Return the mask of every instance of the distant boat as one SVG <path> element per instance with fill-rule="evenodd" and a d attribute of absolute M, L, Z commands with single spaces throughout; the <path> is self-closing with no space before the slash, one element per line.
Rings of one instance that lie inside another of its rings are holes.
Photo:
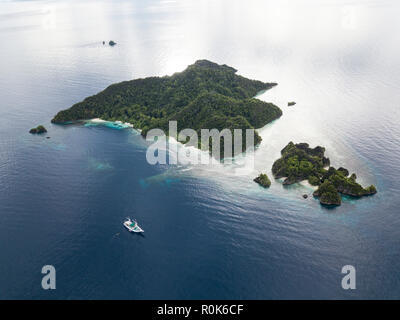
<path fill-rule="evenodd" d="M 126 219 L 123 224 L 130 232 L 133 232 L 140 233 L 145 231 L 139 227 L 138 223 L 134 219 L 133 221 L 129 218 Z"/>

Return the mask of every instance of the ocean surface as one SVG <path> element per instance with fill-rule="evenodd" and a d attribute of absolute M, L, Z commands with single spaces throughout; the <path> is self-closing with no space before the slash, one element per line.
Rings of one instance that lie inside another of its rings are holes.
<path fill-rule="evenodd" d="M 233 299 L 400 299 L 400 59 L 398 1 L 321 0 L 281 1 L 126 1 L 0 1 L 0 299 Z M 62 126 L 49 123 L 56 113 L 116 82 L 155 75 L 161 76 L 183 70 L 198 59 L 206 59 L 238 69 L 238 73 L 249 78 L 280 83 L 276 87 L 260 95 L 260 99 L 276 103 L 284 111 L 281 118 L 259 130 L 264 141 L 255 152 L 255 168 L 237 176 L 230 165 L 208 167 L 147 164 L 146 158 L 147 142 L 133 129 L 97 124 Z M 251 181 L 261 170 L 270 173 L 272 163 L 289 140 L 325 146 L 333 166 L 343 166 L 356 173 L 361 184 L 376 184 L 379 194 L 358 200 L 344 199 L 342 206 L 331 210 L 324 208 L 312 197 L 303 200 L 302 193 L 312 194 L 311 187 L 303 184 L 285 188 L 277 181 L 266 191 Z M 357 290 L 343 290 L 341 269 L 345 264 L 356 267 Z M 43 290 L 41 269 L 45 264 L 56 267 L 56 290 Z M 121 224 L 126 216 L 136 218 L 145 232 L 143 236 L 128 233 Z M 29 135 L 28 130 L 41 123 L 49 130 L 45 136 Z M 110 40 L 118 42 L 114 48 L 101 43 Z M 287 107 L 287 101 L 297 101 L 295 107 Z"/>

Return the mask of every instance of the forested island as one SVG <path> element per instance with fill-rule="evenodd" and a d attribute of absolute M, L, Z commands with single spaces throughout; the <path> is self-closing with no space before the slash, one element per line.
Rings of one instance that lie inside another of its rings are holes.
<path fill-rule="evenodd" d="M 267 174 L 262 173 L 257 177 L 253 180 L 253 181 L 257 183 L 261 186 L 265 188 L 269 188 L 271 184 L 271 183 L 270 179 L 269 179 Z"/>
<path fill-rule="evenodd" d="M 169 76 L 143 78 L 114 84 L 97 94 L 87 98 L 67 109 L 59 112 L 52 120 L 53 123 L 64 124 L 97 118 L 109 121 L 121 121 L 130 123 L 145 136 L 150 129 L 160 128 L 169 136 L 169 121 L 177 121 L 178 131 L 187 128 L 194 129 L 200 135 L 200 129 L 230 129 L 233 134 L 233 129 L 257 129 L 282 116 L 281 108 L 254 98 L 258 92 L 269 89 L 277 84 L 252 80 L 236 74 L 238 70 L 226 65 L 219 65 L 207 60 L 198 60 L 183 71 Z M 358 184 L 354 172 L 350 177 L 347 169 L 330 167 L 330 160 L 324 156 L 325 148 L 318 146 L 312 149 L 307 143 L 295 144 L 291 141 L 281 152 L 282 157 L 273 163 L 272 172 L 275 179 L 284 178 L 283 184 L 287 185 L 306 180 L 312 185 L 319 187 L 313 194 L 325 205 L 341 205 L 341 194 L 357 197 L 375 194 L 377 191 L 374 185 L 364 188 Z M 253 180 L 265 188 L 270 186 L 271 182 L 266 174 L 261 174 Z M 261 143 L 261 138 L 255 130 L 254 145 Z M 243 142 L 247 141 L 244 134 Z M 244 146 L 243 151 L 250 146 Z"/>
<path fill-rule="evenodd" d="M 53 123 L 63 124 L 76 121 L 97 118 L 112 121 L 118 120 L 131 123 L 135 128 L 140 129 L 143 136 L 152 128 L 160 128 L 168 135 L 168 122 L 176 119 L 179 131 L 185 128 L 191 128 L 200 133 L 200 129 L 244 129 L 260 128 L 283 115 L 281 109 L 273 104 L 264 102 L 253 97 L 260 91 L 269 89 L 277 84 L 252 80 L 236 74 L 237 70 L 226 65 L 219 65 L 207 60 L 199 60 L 182 71 L 171 76 L 157 77 L 152 77 L 127 81 L 111 85 L 103 91 L 93 96 L 87 98 L 68 109 L 60 112 L 52 119 Z M 255 146 L 261 142 L 261 138 L 256 131 L 254 142 Z"/>
<path fill-rule="evenodd" d="M 43 125 L 39 125 L 35 128 L 30 129 L 29 133 L 34 134 L 39 134 L 46 133 L 47 131 L 47 130 Z"/>
<path fill-rule="evenodd" d="M 325 152 L 325 148 L 318 146 L 312 149 L 307 143 L 294 144 L 290 142 L 281 152 L 282 157 L 273 163 L 272 172 L 275 178 L 285 178 L 282 184 L 287 185 L 306 180 L 312 185 L 319 186 L 313 195 L 319 198 L 321 204 L 328 205 L 341 205 L 341 198 L 340 194 L 355 197 L 360 197 L 375 194 L 377 191 L 374 185 L 364 188 L 360 184 L 356 182 L 356 175 L 353 173 L 350 177 L 348 170 L 342 167 L 336 169 L 330 166 L 330 160 L 324 156 Z"/>

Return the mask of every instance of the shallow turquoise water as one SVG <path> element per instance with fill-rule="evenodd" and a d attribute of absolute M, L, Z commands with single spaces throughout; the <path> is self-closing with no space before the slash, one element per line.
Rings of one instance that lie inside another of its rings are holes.
<path fill-rule="evenodd" d="M 247 298 L 266 299 L 289 298 L 400 298 L 400 284 L 397 272 L 400 266 L 399 170 L 400 148 L 399 110 L 400 58 L 396 35 L 398 4 L 394 1 L 301 1 L 295 2 L 247 1 L 16 1 L 0 2 L 0 138 L 0 298 L 179 298 Z M 262 94 L 259 98 L 277 103 L 285 112 L 282 118 L 260 130 L 263 142 L 255 154 L 255 171 L 239 177 L 233 175 L 231 166 L 212 168 L 169 166 L 151 166 L 146 161 L 146 143 L 136 131 L 113 124 L 56 126 L 49 123 L 54 114 L 115 82 L 147 76 L 171 74 L 202 58 L 231 65 L 246 77 L 280 83 L 277 87 Z M 253 183 L 254 172 L 269 169 L 281 150 L 290 140 L 325 146 L 333 164 L 357 172 L 360 182 L 377 184 L 378 195 L 359 200 L 347 199 L 340 208 L 325 210 L 312 198 L 304 200 L 301 195 L 312 191 L 306 186 L 285 187 L 275 182 L 267 192 Z M 41 289 L 41 267 L 46 264 L 55 265 L 57 272 L 57 290 L 50 292 Z M 357 290 L 345 292 L 341 287 L 341 267 L 349 263 L 357 268 Z M 126 216 L 135 217 L 146 232 L 143 238 L 125 232 L 121 223 Z M 50 139 L 29 135 L 27 130 L 40 123 L 46 126 Z M 103 46 L 102 41 L 111 39 L 119 43 L 114 47 Z M 287 107 L 287 101 L 297 101 L 296 107 Z"/>

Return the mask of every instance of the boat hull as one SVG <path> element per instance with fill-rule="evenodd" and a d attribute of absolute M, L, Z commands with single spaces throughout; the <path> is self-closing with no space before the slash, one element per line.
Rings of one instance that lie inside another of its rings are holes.
<path fill-rule="evenodd" d="M 125 227 L 129 232 L 140 233 L 144 232 L 143 228 L 142 230 L 136 223 L 136 226 L 132 227 L 131 226 L 132 222 L 130 221 L 125 221 L 124 224 Z"/>

